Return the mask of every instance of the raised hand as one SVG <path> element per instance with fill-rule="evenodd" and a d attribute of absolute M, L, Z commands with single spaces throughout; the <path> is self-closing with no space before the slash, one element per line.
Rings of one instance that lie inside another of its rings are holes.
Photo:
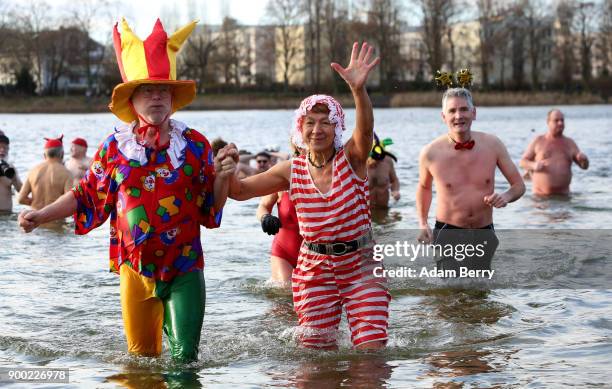
<path fill-rule="evenodd" d="M 351 89 L 356 90 L 364 87 L 370 72 L 380 61 L 380 58 L 378 57 L 370 61 L 374 48 L 366 42 L 364 42 L 358 52 L 358 41 L 353 44 L 350 62 L 346 68 L 344 68 L 337 63 L 331 63 L 331 67 L 344 79 Z"/>

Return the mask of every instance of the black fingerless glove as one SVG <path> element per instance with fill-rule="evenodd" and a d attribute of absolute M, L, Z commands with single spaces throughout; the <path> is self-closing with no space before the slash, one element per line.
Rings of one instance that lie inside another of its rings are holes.
<path fill-rule="evenodd" d="M 279 218 L 274 216 L 270 214 L 266 214 L 262 219 L 261 222 L 262 230 L 269 235 L 275 235 L 279 230 L 281 226 L 281 223 Z"/>

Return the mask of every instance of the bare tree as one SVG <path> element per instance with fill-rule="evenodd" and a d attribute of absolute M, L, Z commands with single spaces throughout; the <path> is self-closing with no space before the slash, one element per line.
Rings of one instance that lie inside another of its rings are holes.
<path fill-rule="evenodd" d="M 60 27 L 60 29 L 54 30 L 45 30 L 41 32 L 38 38 L 39 42 L 43 48 L 42 50 L 43 78 L 44 94 L 57 95 L 59 92 L 59 81 L 62 76 L 70 77 L 68 67 L 70 63 L 78 63 L 83 54 L 80 44 L 84 37 L 81 31 L 75 27 Z"/>
<path fill-rule="evenodd" d="M 322 54 L 321 45 L 321 39 L 323 26 L 322 24 L 324 19 L 322 14 L 325 0 L 305 0 L 303 3 L 304 10 L 307 17 L 307 28 L 305 42 L 306 57 L 307 61 L 306 65 L 310 73 L 310 85 L 316 90 L 320 89 L 321 71 L 321 59 Z M 294 2 L 294 6 L 299 7 L 299 3 Z"/>
<path fill-rule="evenodd" d="M 499 73 L 499 85 L 502 89 L 506 89 L 506 63 L 505 59 L 510 55 L 510 51 L 511 47 L 507 41 L 503 41 L 498 48 L 498 53 L 501 57 Z"/>
<path fill-rule="evenodd" d="M 19 74 L 28 74 L 33 78 L 33 68 L 29 50 L 31 46 L 29 43 L 32 37 L 22 26 L 22 22 L 21 15 L 4 3 L 0 3 L 2 7 L 2 13 L 0 16 L 0 32 L 3 38 L 0 41 L 0 52 L 2 56 L 0 63 L 2 73 L 8 75 L 12 74 L 13 78 L 16 80 Z M 8 79 L 4 82 L 9 83 Z"/>
<path fill-rule="evenodd" d="M 600 12 L 597 13 L 600 15 L 599 22 L 599 34 L 600 38 L 599 43 L 599 50 L 601 54 L 602 66 L 602 76 L 610 76 L 612 73 L 612 0 L 604 0 L 600 6 Z"/>
<path fill-rule="evenodd" d="M 39 88 L 39 93 L 42 92 L 43 78 L 44 45 L 41 39 L 41 34 L 44 30 L 49 28 L 54 21 L 50 16 L 50 6 L 44 1 L 37 1 L 31 0 L 15 9 L 15 25 L 21 36 L 24 49 L 31 57 L 32 68 L 34 77 Z"/>
<path fill-rule="evenodd" d="M 208 73 L 212 55 L 217 48 L 218 38 L 213 37 L 210 29 L 205 27 L 197 29 L 195 34 L 188 39 L 182 54 L 179 58 L 182 69 L 180 73 L 192 79 L 196 80 L 198 94 L 203 92 L 207 81 L 211 81 Z"/>
<path fill-rule="evenodd" d="M 400 8 L 398 2 L 394 0 L 371 0 L 370 7 L 368 14 L 368 22 L 377 46 L 380 56 L 385 59 L 379 66 L 380 82 L 383 90 L 388 91 L 391 86 L 397 79 L 403 66 L 402 59 L 398 54 L 400 47 L 400 36 L 402 25 L 400 18 Z"/>
<path fill-rule="evenodd" d="M 109 95 L 115 86 L 122 82 L 121 75 L 119 71 L 118 72 L 118 67 L 116 55 L 110 54 L 105 56 L 101 64 L 102 68 L 100 75 L 99 83 L 101 88 L 101 93 L 104 93 L 105 95 Z M 114 53 L 114 48 L 112 43 L 106 44 L 105 53 Z"/>
<path fill-rule="evenodd" d="M 560 62 L 558 78 L 563 83 L 567 85 L 571 82 L 574 68 L 574 41 L 572 32 L 572 28 L 575 18 L 575 9 L 573 1 L 569 0 L 563 0 L 559 2 L 556 11 L 556 15 L 560 27 L 558 33 L 560 39 L 557 46 L 557 56 Z"/>
<path fill-rule="evenodd" d="M 508 26 L 511 45 L 511 64 L 513 87 L 517 89 L 523 88 L 525 83 L 525 60 L 526 56 L 525 41 L 526 40 L 525 33 L 526 28 L 525 11 L 520 1 L 515 1 L 511 6 L 510 11 L 507 16 L 509 21 Z"/>
<path fill-rule="evenodd" d="M 239 38 L 238 23 L 235 19 L 228 17 L 224 19 L 219 33 L 218 40 L 217 50 L 214 51 L 214 55 L 215 61 L 220 68 L 223 78 L 223 82 L 227 85 L 232 85 L 240 86 L 239 67 L 240 60 L 239 53 Z"/>
<path fill-rule="evenodd" d="M 101 20 L 107 22 L 106 25 L 111 25 L 112 17 L 110 13 L 110 6 L 111 4 L 109 0 L 82 0 L 72 4 L 70 13 L 72 22 L 87 37 L 83 43 L 83 47 L 82 64 L 86 79 L 88 92 L 99 92 L 100 86 L 97 82 L 100 78 L 100 73 L 102 69 L 102 63 L 103 59 L 106 54 L 106 46 L 100 44 L 94 41 L 91 37 L 97 22 Z M 110 28 L 104 42 L 109 43 L 111 40 Z"/>
<path fill-rule="evenodd" d="M 542 60 L 541 56 L 545 47 L 545 38 L 550 35 L 550 31 L 552 27 L 550 20 L 544 12 L 546 8 L 541 0 L 523 0 L 517 5 L 523 9 L 523 15 L 525 23 L 528 47 L 528 56 L 530 65 L 531 85 L 533 89 L 538 89 L 540 82 L 539 76 L 540 74 L 540 67 Z"/>
<path fill-rule="evenodd" d="M 11 13 L 8 5 L 5 1 L 1 0 L 0 1 L 0 31 L 4 32 L 10 29 L 10 22 L 9 17 Z M 3 52 L 4 40 L 0 40 L 0 52 Z"/>
<path fill-rule="evenodd" d="M 581 71 L 581 75 L 583 80 L 587 85 L 590 84 L 592 77 L 592 51 L 595 39 L 595 23 L 596 21 L 595 6 L 594 2 L 587 2 L 581 1 L 575 5 L 575 15 L 574 24 L 579 36 L 579 47 Z"/>
<path fill-rule="evenodd" d="M 495 49 L 497 44 L 495 22 L 495 18 L 499 12 L 497 0 L 476 0 L 476 7 L 478 14 L 478 18 L 480 29 L 479 33 L 480 43 L 480 57 L 481 83 L 486 89 L 489 85 L 489 73 L 495 53 Z"/>
<path fill-rule="evenodd" d="M 446 59 L 444 54 L 443 39 L 447 34 L 452 18 L 456 12 L 454 0 L 414 0 L 420 8 L 422 15 L 423 39 L 428 55 L 428 61 L 431 71 L 441 69 Z"/>
<path fill-rule="evenodd" d="M 338 0 L 325 0 L 323 17 L 323 21 L 325 28 L 325 37 L 328 44 L 327 57 L 328 62 L 340 60 L 347 57 L 347 47 L 349 47 L 348 26 L 348 9 L 340 5 Z M 332 84 L 334 93 L 338 92 L 339 83 L 342 82 L 341 78 L 334 72 L 327 72 L 334 81 Z"/>
<path fill-rule="evenodd" d="M 290 74 L 294 71 L 296 67 L 295 63 L 299 55 L 303 53 L 303 45 L 300 41 L 300 33 L 298 29 L 299 24 L 302 18 L 302 11 L 295 4 L 293 0 L 270 0 L 267 5 L 266 13 L 271 22 L 276 26 L 275 34 L 278 42 L 277 49 L 280 53 L 280 63 L 283 74 L 283 79 L 285 91 L 288 90 Z"/>

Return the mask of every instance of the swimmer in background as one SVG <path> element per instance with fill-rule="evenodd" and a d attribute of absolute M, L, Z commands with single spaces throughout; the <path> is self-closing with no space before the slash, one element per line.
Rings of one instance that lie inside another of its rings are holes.
<path fill-rule="evenodd" d="M 238 174 L 238 178 L 244 178 L 267 171 L 270 168 L 280 161 L 288 160 L 291 156 L 289 154 L 276 151 L 270 151 L 266 149 L 257 153 L 258 154 L 253 155 L 247 152 L 240 152 L 239 161 L 237 168 Z M 255 168 L 250 165 L 250 161 L 254 159 L 256 163 Z"/>
<path fill-rule="evenodd" d="M 293 270 L 296 267 L 300 249 L 303 239 L 299 233 L 299 229 L 296 211 L 287 191 L 282 191 L 263 196 L 260 201 L 257 211 L 257 219 L 261 222 L 262 230 L 269 235 L 275 235 L 274 239 L 272 243 L 270 260 L 271 270 L 271 281 L 276 284 L 287 289 L 291 286 L 291 278 Z M 299 148 L 291 142 L 291 147 L 294 152 L 293 156 L 299 156 L 300 152 Z M 272 215 L 272 210 L 275 204 L 277 205 L 278 217 Z"/>
<path fill-rule="evenodd" d="M 92 160 L 86 155 L 87 151 L 88 145 L 85 139 L 81 138 L 75 138 L 72 142 L 70 151 L 72 156 L 66 161 L 65 166 L 71 173 L 74 178 L 74 185 L 77 185 L 84 176 L 88 169 L 91 164 Z"/>
<path fill-rule="evenodd" d="M 400 184 L 394 168 L 394 161 L 398 161 L 396 157 L 384 148 L 394 142 L 388 137 L 381 142 L 375 132 L 373 147 L 367 162 L 368 173 L 370 194 L 370 208 L 385 209 L 389 207 L 389 199 L 390 195 L 397 202 L 400 198 L 400 191 L 399 193 Z"/>
<path fill-rule="evenodd" d="M 589 161 L 586 155 L 580 151 L 574 140 L 564 135 L 565 124 L 563 113 L 557 109 L 553 109 L 548 112 L 547 119 L 548 130 L 545 134 L 537 136 L 529 145 L 520 162 L 520 166 L 527 170 L 532 180 L 533 185 L 532 189 L 534 194 L 543 196 L 558 194 L 565 195 L 569 194 L 572 177 L 572 163 L 576 163 L 581 169 L 586 170 L 589 166 Z"/>
<path fill-rule="evenodd" d="M 45 138 L 44 151 L 44 161 L 33 168 L 29 171 L 26 179 L 18 195 L 17 200 L 21 204 L 30 206 L 34 210 L 39 210 L 54 202 L 63 195 L 70 192 L 73 186 L 74 179 L 70 172 L 63 164 L 64 151 L 63 146 L 63 135 L 56 139 L 50 138 Z"/>

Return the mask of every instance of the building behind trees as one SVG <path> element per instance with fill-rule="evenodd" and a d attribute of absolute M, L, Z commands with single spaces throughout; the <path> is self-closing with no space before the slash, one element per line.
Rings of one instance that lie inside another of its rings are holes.
<path fill-rule="evenodd" d="M 611 86 L 612 62 L 612 0 L 602 0 L 598 2 L 556 0 L 552 6 L 543 0 L 473 0 L 471 12 L 466 12 L 453 0 L 408 0 L 408 4 L 397 0 L 369 0 L 361 2 L 342 0 L 269 0 L 264 25 L 244 26 L 228 16 L 221 25 L 199 25 L 179 56 L 180 74 L 197 81 L 199 92 L 235 92 L 241 90 L 287 92 L 315 91 L 333 93 L 343 91 L 344 85 L 328 67 L 331 61 L 342 61 L 348 57 L 351 42 L 364 39 L 374 44 L 383 60 L 369 86 L 385 93 L 427 88 L 436 70 L 454 71 L 469 67 L 474 74 L 475 88 L 507 90 L 589 90 Z M 101 44 L 90 37 L 91 24 L 83 23 L 83 18 L 56 26 L 37 27 L 33 15 L 41 11 L 32 8 L 29 15 L 7 12 L 0 21 L 0 30 L 5 38 L 0 43 L 0 94 L 51 95 L 79 94 L 89 96 L 108 94 L 118 80 L 115 55 L 109 40 Z M 419 23 L 407 24 L 407 7 L 417 11 Z"/>

